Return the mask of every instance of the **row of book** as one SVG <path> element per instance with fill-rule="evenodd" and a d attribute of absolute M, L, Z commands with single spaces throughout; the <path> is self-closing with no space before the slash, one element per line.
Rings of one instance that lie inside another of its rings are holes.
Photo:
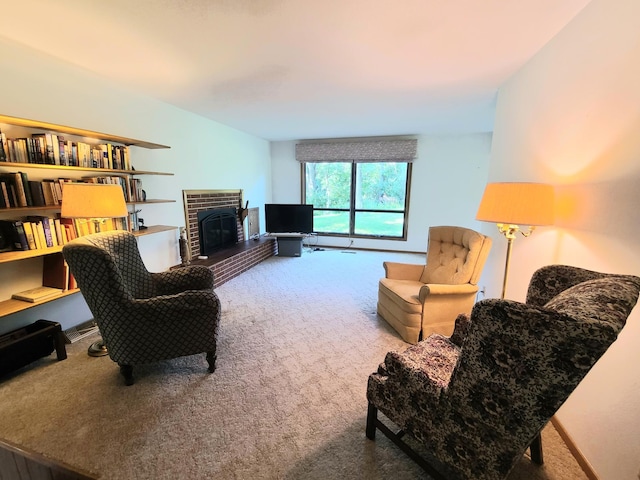
<path fill-rule="evenodd" d="M 105 176 L 85 177 L 79 180 L 73 180 L 68 178 L 46 179 L 38 181 L 30 180 L 25 172 L 0 172 L 0 208 L 55 206 L 62 204 L 62 185 L 67 182 L 97 183 L 120 184 L 126 202 L 141 202 L 146 200 L 146 196 L 142 188 L 142 183 L 140 179 L 132 178 L 127 175 L 121 176 Z"/>
<path fill-rule="evenodd" d="M 132 213 L 129 218 L 115 219 L 105 219 L 97 222 L 81 219 L 59 218 L 51 218 L 44 216 L 28 216 L 21 220 L 0 220 L 0 234 L 2 238 L 0 245 L 0 251 L 17 251 L 38 250 L 61 246 L 76 238 L 99 231 L 122 230 L 134 230 L 133 220 L 136 214 Z"/>
<path fill-rule="evenodd" d="M 67 140 L 63 136 L 52 133 L 33 133 L 30 137 L 16 138 L 7 138 L 5 134 L 0 131 L 0 162 L 45 164 L 65 166 L 75 166 L 87 168 L 104 168 L 111 169 L 132 170 L 128 147 L 109 143 L 93 145 L 80 141 Z"/>

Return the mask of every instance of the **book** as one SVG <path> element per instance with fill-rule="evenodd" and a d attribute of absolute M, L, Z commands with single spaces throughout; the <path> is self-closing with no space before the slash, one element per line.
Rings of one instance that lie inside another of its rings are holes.
<path fill-rule="evenodd" d="M 4 182 L 0 182 L 0 208 L 8 208 L 10 207 L 6 189 L 6 184 L 5 186 Z"/>
<path fill-rule="evenodd" d="M 63 234 L 64 229 L 63 228 L 60 222 L 60 218 L 57 218 L 53 219 L 54 228 L 56 233 L 57 241 L 58 245 L 62 246 L 63 245 L 67 243 L 65 240 L 65 236 Z"/>
<path fill-rule="evenodd" d="M 35 241 L 35 238 L 33 230 L 33 225 L 29 222 L 23 222 L 23 227 L 25 231 L 25 235 L 26 235 L 30 250 L 35 250 L 37 249 L 37 245 Z"/>
<path fill-rule="evenodd" d="M 15 299 L 33 303 L 45 300 L 50 299 L 61 294 L 63 289 L 44 286 L 42 286 L 12 294 L 12 298 Z"/>
<path fill-rule="evenodd" d="M 69 268 L 61 253 L 54 254 L 43 256 L 43 286 L 56 288 L 64 291 L 68 289 L 69 279 Z"/>
<path fill-rule="evenodd" d="M 27 200 L 26 194 L 24 186 L 21 172 L 15 172 L 11 174 L 14 178 L 14 182 L 13 184 L 16 191 L 16 195 L 18 202 L 18 207 L 25 207 L 29 206 Z"/>
<path fill-rule="evenodd" d="M 16 245 L 20 246 L 17 234 L 14 229 L 11 221 L 5 220 L 0 220 L 0 252 L 11 251 L 15 249 Z"/>
<path fill-rule="evenodd" d="M 18 173 L 22 183 L 22 189 L 24 192 L 27 206 L 33 206 L 33 201 L 30 188 L 27 173 L 19 171 Z M 18 174 L 17 177 L 17 181 L 18 181 Z"/>
<path fill-rule="evenodd" d="M 75 227 L 75 223 L 74 219 L 68 218 L 60 218 L 60 223 L 65 229 L 67 233 L 67 241 L 71 241 L 79 236 L 77 231 Z"/>
<path fill-rule="evenodd" d="M 8 149 L 8 145 L 7 141 L 6 136 L 4 133 L 0 132 L 0 160 L 1 162 L 5 162 L 9 161 Z"/>
<path fill-rule="evenodd" d="M 39 181 L 29 181 L 29 191 L 30 189 L 33 205 L 34 206 L 45 206 L 46 204 L 45 198 L 44 196 L 42 183 Z"/>
<path fill-rule="evenodd" d="M 53 241 L 52 231 L 50 227 L 50 219 L 45 216 L 29 216 L 25 219 L 33 224 L 37 225 L 38 234 L 40 241 L 41 248 L 48 248 L 52 247 L 56 245 Z"/>
<path fill-rule="evenodd" d="M 13 221 L 13 226 L 18 237 L 20 245 L 18 248 L 16 242 L 16 249 L 24 251 L 30 249 L 23 223 L 22 221 Z"/>
<path fill-rule="evenodd" d="M 45 205 L 49 206 L 50 205 L 56 205 L 57 203 L 53 193 L 54 189 L 53 184 L 53 180 L 44 179 L 41 183 L 44 197 L 45 201 Z"/>
<path fill-rule="evenodd" d="M 14 185 L 15 181 L 15 176 L 10 173 L 0 173 L 0 184 L 2 185 L 2 189 L 3 195 L 7 204 L 7 208 L 19 206 L 15 197 L 15 189 Z"/>
<path fill-rule="evenodd" d="M 46 241 L 44 237 L 44 233 L 42 225 L 40 222 L 30 222 L 32 226 L 33 232 L 34 237 L 36 245 L 36 249 L 42 249 L 47 248 Z"/>
<path fill-rule="evenodd" d="M 56 163 L 56 152 L 60 153 L 57 141 L 57 135 L 49 133 L 45 133 L 45 153 L 46 151 L 45 159 L 45 163 L 55 165 L 55 164 L 59 165 L 59 157 Z"/>

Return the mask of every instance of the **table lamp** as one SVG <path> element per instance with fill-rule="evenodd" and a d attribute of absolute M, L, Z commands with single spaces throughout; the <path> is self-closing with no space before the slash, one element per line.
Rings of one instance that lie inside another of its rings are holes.
<path fill-rule="evenodd" d="M 122 188 L 117 184 L 71 183 L 63 183 L 62 190 L 61 218 L 71 218 L 94 222 L 96 234 L 101 231 L 100 225 L 108 218 L 117 218 L 129 216 Z M 103 356 L 108 354 L 108 350 L 102 339 L 89 346 L 88 352 L 89 356 Z"/>
<path fill-rule="evenodd" d="M 496 223 L 499 232 L 505 236 L 508 242 L 501 298 L 505 298 L 509 265 L 513 241 L 518 231 L 527 238 L 534 231 L 535 227 L 553 224 L 554 220 L 554 190 L 551 185 L 532 183 L 504 182 L 506 183 L 487 183 L 476 217 L 477 220 Z M 526 226 L 528 230 L 521 230 Z"/>

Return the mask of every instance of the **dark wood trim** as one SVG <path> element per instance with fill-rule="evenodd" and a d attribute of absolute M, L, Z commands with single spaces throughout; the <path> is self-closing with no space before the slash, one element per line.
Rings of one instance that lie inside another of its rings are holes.
<path fill-rule="evenodd" d="M 57 461 L 6 440 L 0 439 L 0 478 L 18 478 L 22 480 L 43 480 L 47 479 L 66 480 L 96 480 L 99 478 L 96 474 L 76 468 L 63 462 Z"/>

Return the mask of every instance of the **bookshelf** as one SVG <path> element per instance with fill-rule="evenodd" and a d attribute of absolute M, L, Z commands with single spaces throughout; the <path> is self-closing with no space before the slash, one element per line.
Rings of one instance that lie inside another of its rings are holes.
<path fill-rule="evenodd" d="M 4 115 L 0 115 L 0 130 L 8 137 L 15 135 L 26 137 L 36 133 L 47 133 L 64 134 L 66 138 L 89 143 L 94 146 L 107 143 L 123 149 L 130 146 L 148 149 L 168 149 L 168 146 L 126 137 L 45 122 Z M 9 161 L 0 161 L 0 173 L 23 171 L 34 172 L 33 177 L 53 175 L 49 172 L 58 172 L 58 177 L 73 177 L 75 181 L 83 179 L 82 175 L 95 176 L 110 176 L 131 177 L 143 175 L 174 175 L 168 172 L 135 170 L 134 168 L 102 168 L 84 165 L 63 165 L 48 163 L 40 163 Z M 63 246 L 52 247 L 21 251 L 0 252 L 0 265 L 60 253 Z M 11 299 L 0 301 L 0 317 L 8 315 L 77 293 L 79 289 L 65 290 L 58 296 L 34 303 Z M 50 205 L 9 206 L 0 210 L 0 219 L 14 219 L 10 217 L 24 216 L 60 211 L 60 204 Z M 144 236 L 178 229 L 174 226 L 156 225 L 132 232 L 137 236 Z M 172 203 L 176 200 L 147 198 L 143 200 L 133 199 L 127 202 L 135 211 L 135 206 L 147 204 Z M 9 152 L 3 144 L 5 155 Z"/>

